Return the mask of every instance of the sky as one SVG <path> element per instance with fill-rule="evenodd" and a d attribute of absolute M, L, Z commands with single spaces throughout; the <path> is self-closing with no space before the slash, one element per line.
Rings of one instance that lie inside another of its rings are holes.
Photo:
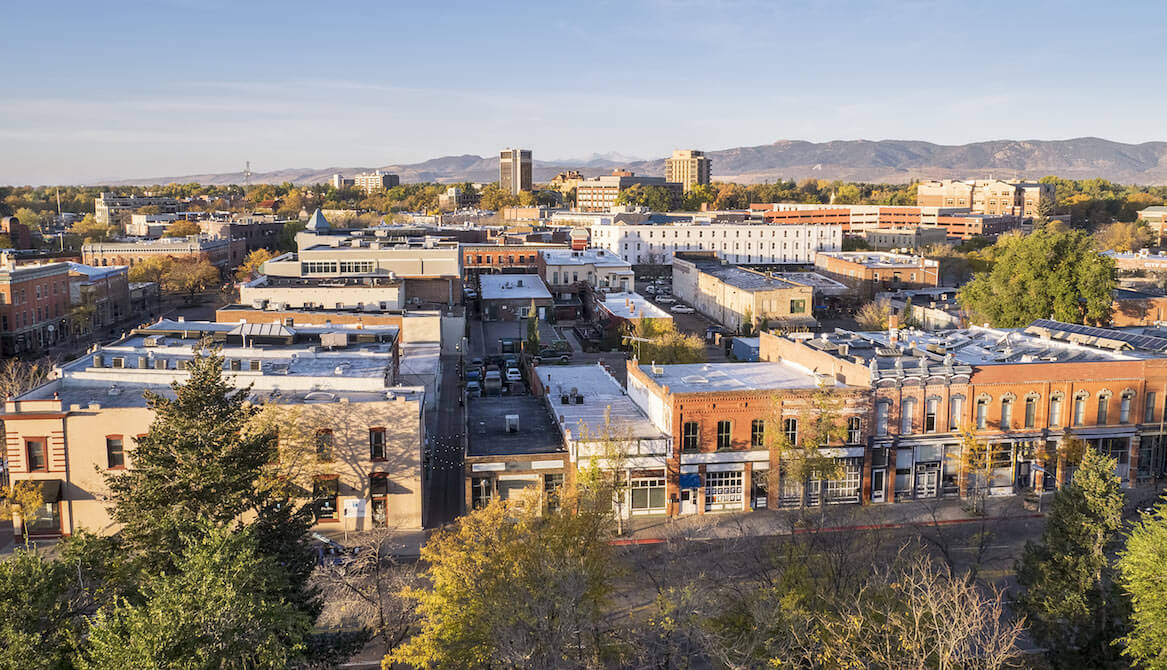
<path fill-rule="evenodd" d="M 239 171 L 248 160 L 254 172 L 300 167 L 372 167 L 458 154 L 490 155 L 505 146 L 531 147 L 537 160 L 576 158 L 610 152 L 644 158 L 665 156 L 674 148 L 718 149 L 766 144 L 779 140 L 908 139 L 954 144 L 993 139 L 1057 139 L 1092 136 L 1133 143 L 1166 139 L 1167 2 L 861 0 L 853 2 L 714 0 L 483 2 L 319 2 L 248 0 L 153 0 L 149 2 L 38 1 L 0 3 L 0 184 L 99 183 L 103 180 Z"/>

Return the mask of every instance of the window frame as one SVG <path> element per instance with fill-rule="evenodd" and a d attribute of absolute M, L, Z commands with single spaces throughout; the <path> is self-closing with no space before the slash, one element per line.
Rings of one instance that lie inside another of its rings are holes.
<path fill-rule="evenodd" d="M 718 420 L 716 427 L 716 449 L 719 451 L 731 450 L 733 448 L 732 429 L 732 420 Z"/>
<path fill-rule="evenodd" d="M 385 427 L 371 427 L 368 429 L 369 437 L 369 448 L 370 460 L 373 462 L 382 462 L 387 460 L 387 432 Z M 379 446 L 374 438 L 375 435 L 379 435 Z M 380 448 L 380 455 L 377 455 L 376 450 L 378 445 Z"/>
<path fill-rule="evenodd" d="M 119 434 L 105 435 L 107 464 L 107 469 L 114 470 L 126 469 L 125 461 L 124 436 Z M 120 460 L 115 466 L 114 461 L 115 452 Z M 115 439 L 118 445 L 116 451 L 112 449 Z"/>
<path fill-rule="evenodd" d="M 751 421 L 751 447 L 760 448 L 765 446 L 765 419 L 756 418 Z"/>
<path fill-rule="evenodd" d="M 698 422 L 694 421 L 687 421 L 682 423 L 682 453 L 691 453 L 699 451 L 700 447 L 700 426 Z M 691 435 L 690 428 L 692 429 Z"/>
<path fill-rule="evenodd" d="M 339 508 L 339 475 L 318 475 L 313 478 L 312 503 L 312 512 L 316 523 L 335 523 L 341 521 L 341 512 Z M 327 500 L 331 500 L 333 512 L 331 516 L 324 516 L 320 513 L 321 504 Z M 327 493 L 326 489 L 331 489 L 331 496 L 321 494 L 322 492 Z M 331 481 L 329 485 L 324 484 Z"/>
<path fill-rule="evenodd" d="M 49 472 L 49 467 L 47 440 L 45 437 L 25 437 L 24 442 L 25 470 L 28 472 Z M 39 458 L 39 465 L 33 468 L 32 448 L 34 444 L 38 446 Z"/>

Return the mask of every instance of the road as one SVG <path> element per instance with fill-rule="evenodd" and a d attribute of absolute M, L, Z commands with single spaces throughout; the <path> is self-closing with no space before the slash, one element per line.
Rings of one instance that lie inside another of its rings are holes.
<path fill-rule="evenodd" d="M 464 407 L 460 401 L 461 390 L 458 369 L 459 354 L 443 353 L 440 358 L 441 381 L 437 408 L 427 416 L 428 453 L 425 486 L 426 504 L 424 524 L 425 528 L 436 528 L 453 521 L 461 511 L 463 496 L 463 443 L 465 431 Z"/>

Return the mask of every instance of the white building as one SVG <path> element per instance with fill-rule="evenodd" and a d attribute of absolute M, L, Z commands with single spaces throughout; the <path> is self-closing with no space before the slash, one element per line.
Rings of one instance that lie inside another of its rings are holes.
<path fill-rule="evenodd" d="M 591 226 L 591 246 L 607 249 L 631 264 L 671 264 L 674 253 L 690 251 L 715 252 L 728 262 L 735 264 L 813 264 L 817 252 L 841 250 L 844 228 L 840 225 L 809 224 L 805 225 L 773 225 L 737 223 L 649 224 L 628 224 L 597 222 Z"/>

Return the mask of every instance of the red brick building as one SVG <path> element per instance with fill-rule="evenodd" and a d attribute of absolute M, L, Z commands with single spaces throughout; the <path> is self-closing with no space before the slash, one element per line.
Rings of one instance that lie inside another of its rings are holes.
<path fill-rule="evenodd" d="M 66 335 L 70 300 L 68 263 L 17 265 L 9 254 L 5 254 L 0 261 L 0 353 L 7 356 L 40 351 L 55 344 Z"/>

